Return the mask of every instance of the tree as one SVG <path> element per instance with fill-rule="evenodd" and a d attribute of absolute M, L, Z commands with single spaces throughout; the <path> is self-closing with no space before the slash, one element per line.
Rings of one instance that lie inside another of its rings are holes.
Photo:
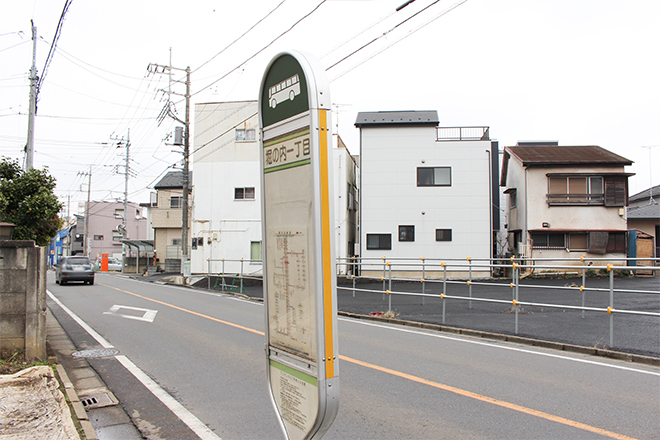
<path fill-rule="evenodd" d="M 34 240 L 38 246 L 47 246 L 64 223 L 58 214 L 63 207 L 53 192 L 57 181 L 48 172 L 47 166 L 43 170 L 32 169 L 25 171 L 19 166 L 18 162 L 4 157 L 0 163 L 0 221 L 8 222 L 15 224 L 13 239 L 20 240 Z"/>

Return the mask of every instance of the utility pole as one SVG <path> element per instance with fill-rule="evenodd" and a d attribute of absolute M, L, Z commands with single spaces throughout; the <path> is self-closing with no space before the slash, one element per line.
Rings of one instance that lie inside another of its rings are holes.
<path fill-rule="evenodd" d="M 86 208 L 85 217 L 85 222 L 83 236 L 83 255 L 89 256 L 88 248 L 89 238 L 88 236 L 89 232 L 89 218 L 90 214 L 91 194 L 92 167 L 91 165 L 90 165 L 89 172 L 79 172 L 78 175 L 83 176 L 88 176 L 88 187 Z M 70 253 L 71 251 L 71 243 L 70 245 Z"/>
<path fill-rule="evenodd" d="M 182 232 L 181 236 L 182 248 L 182 275 L 186 276 L 184 265 L 189 265 L 189 229 L 188 225 L 189 221 L 189 198 L 190 186 L 189 173 L 190 125 L 191 71 L 189 66 L 184 69 L 150 63 L 148 67 L 149 73 L 167 74 L 171 75 L 172 70 L 186 72 L 186 78 L 185 83 L 186 87 L 185 98 L 186 105 L 185 116 L 185 120 L 181 120 L 172 112 L 169 97 L 165 107 L 161 113 L 160 122 L 167 116 L 168 116 L 184 125 L 183 173 L 182 182 L 183 190 L 182 205 Z M 165 93 L 172 94 L 176 94 L 170 90 Z"/>
<path fill-rule="evenodd" d="M 123 205 L 124 213 L 122 223 L 124 227 L 122 233 L 123 239 L 128 239 L 127 222 L 127 217 L 128 213 L 127 208 L 128 190 L 129 170 L 130 148 L 130 127 L 127 132 L 126 148 L 125 169 L 125 184 L 124 201 Z"/>
<path fill-rule="evenodd" d="M 119 228 L 123 239 L 128 239 L 127 224 L 128 193 L 128 185 L 130 170 L 130 127 L 127 131 L 127 136 L 125 141 L 123 137 L 111 137 L 111 140 L 117 141 L 117 148 L 125 147 L 126 151 L 125 158 L 124 172 L 125 178 L 125 187 L 123 205 L 123 212 L 121 228 Z"/>
<path fill-rule="evenodd" d="M 25 150 L 26 154 L 25 170 L 29 170 L 33 168 L 34 144 L 34 129 L 36 113 L 36 106 L 38 89 L 38 80 L 36 64 L 37 29 L 32 20 L 31 19 L 31 23 L 33 46 L 32 66 L 30 70 L 30 86 L 29 103 L 28 130 L 27 141 Z"/>

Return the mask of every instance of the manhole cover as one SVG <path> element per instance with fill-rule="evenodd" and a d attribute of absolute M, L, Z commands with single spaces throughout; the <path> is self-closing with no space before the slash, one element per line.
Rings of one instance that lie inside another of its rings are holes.
<path fill-rule="evenodd" d="M 109 348 L 103 348 L 99 349 L 91 349 L 79 351 L 72 354 L 72 356 L 78 357 L 89 358 L 98 358 L 102 357 L 113 356 L 119 353 L 119 351 L 115 349 Z"/>
<path fill-rule="evenodd" d="M 87 396 L 80 396 L 79 398 L 84 408 L 87 410 L 109 406 L 112 406 L 118 404 L 106 393 L 98 393 L 93 395 Z"/>

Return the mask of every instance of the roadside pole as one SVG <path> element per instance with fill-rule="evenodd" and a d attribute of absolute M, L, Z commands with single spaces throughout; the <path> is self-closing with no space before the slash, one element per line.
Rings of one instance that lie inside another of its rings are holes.
<path fill-rule="evenodd" d="M 333 226 L 331 106 L 329 87 L 325 72 L 316 59 L 298 52 L 284 52 L 272 59 L 264 74 L 260 90 L 259 107 L 261 130 L 261 181 L 266 347 L 268 382 L 272 402 L 286 438 L 292 440 L 320 438 L 332 424 L 338 411 L 339 393 L 336 286 Z"/>

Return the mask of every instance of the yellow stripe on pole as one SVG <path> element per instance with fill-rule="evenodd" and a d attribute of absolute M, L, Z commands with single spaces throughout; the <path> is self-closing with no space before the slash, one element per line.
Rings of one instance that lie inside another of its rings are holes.
<path fill-rule="evenodd" d="M 329 166 L 328 157 L 329 153 L 328 138 L 329 129 L 327 122 L 327 110 L 320 109 L 319 112 L 319 140 L 321 201 L 321 214 L 322 256 L 322 266 L 324 314 L 326 379 L 334 378 L 334 364 L 336 360 L 334 356 L 333 310 L 332 275 L 333 277 L 331 254 L 331 242 L 332 238 L 331 229 L 330 209 Z"/>

